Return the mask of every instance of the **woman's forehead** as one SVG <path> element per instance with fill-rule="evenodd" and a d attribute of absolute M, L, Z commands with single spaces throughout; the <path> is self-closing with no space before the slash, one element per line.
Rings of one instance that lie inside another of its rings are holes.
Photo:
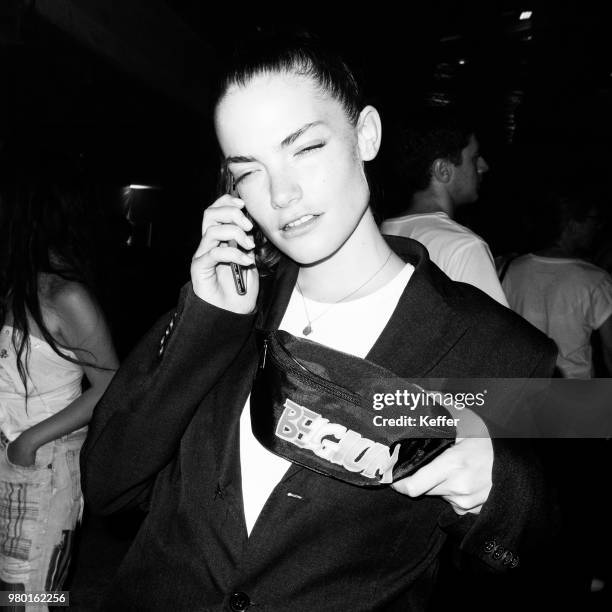
<path fill-rule="evenodd" d="M 309 76 L 285 72 L 281 72 L 258 74 L 243 85 L 237 84 L 230 87 L 217 106 L 215 117 L 215 125 L 219 141 L 223 149 L 238 138 L 243 139 L 250 134 L 254 136 L 281 140 L 296 129 L 307 123 L 319 122 L 333 126 L 339 122 L 348 124 L 342 105 L 330 95 L 323 92 L 316 81 Z"/>
<path fill-rule="evenodd" d="M 331 99 L 329 95 L 322 91 L 319 85 L 312 77 L 294 72 L 265 72 L 254 76 L 244 83 L 235 83 L 229 86 L 217 105 L 216 114 L 217 118 L 227 112 L 247 114 L 259 105 L 280 105 L 287 103 L 294 105 L 299 101 L 299 107 Z"/>

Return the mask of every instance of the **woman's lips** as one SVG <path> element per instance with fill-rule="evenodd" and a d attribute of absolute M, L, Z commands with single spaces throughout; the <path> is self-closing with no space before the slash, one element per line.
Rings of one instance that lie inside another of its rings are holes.
<path fill-rule="evenodd" d="M 283 236 L 288 237 L 294 237 L 309 232 L 318 221 L 320 215 L 312 214 L 307 214 L 285 225 L 282 229 Z"/>

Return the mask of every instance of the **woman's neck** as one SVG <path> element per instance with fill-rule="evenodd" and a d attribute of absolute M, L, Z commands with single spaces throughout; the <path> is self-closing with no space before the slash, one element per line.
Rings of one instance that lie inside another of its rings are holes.
<path fill-rule="evenodd" d="M 319 301 L 330 303 L 343 300 L 348 295 L 352 300 L 372 293 L 386 284 L 399 273 L 405 264 L 390 248 L 380 233 L 370 209 L 368 208 L 355 230 L 339 250 L 326 259 L 313 265 L 301 267 L 298 279 L 301 290 L 306 297 Z"/>

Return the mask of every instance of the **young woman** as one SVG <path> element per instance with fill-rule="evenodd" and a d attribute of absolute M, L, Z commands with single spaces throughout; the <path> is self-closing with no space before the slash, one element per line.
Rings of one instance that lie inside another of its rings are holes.
<path fill-rule="evenodd" d="M 355 78 L 343 62 L 308 39 L 273 38 L 245 49 L 222 79 L 213 117 L 226 171 L 231 175 L 237 195 L 224 194 L 205 211 L 200 242 L 176 312 L 155 328 L 123 366 L 104 400 L 97 406 L 84 453 L 84 491 L 93 507 L 104 513 L 139 504 L 151 509 L 117 576 L 105 606 L 115 609 L 202 609 L 333 610 L 423 609 L 428 600 L 446 530 L 467 534 L 460 544 L 499 570 L 518 565 L 517 538 L 528 518 L 522 511 L 509 518 L 506 510 L 519 482 L 536 485 L 538 473 L 502 446 L 493 469 L 493 443 L 489 438 L 460 440 L 411 476 L 386 487 L 359 486 L 326 475 L 325 469 L 305 469 L 278 440 L 286 432 L 295 431 L 294 446 L 304 446 L 315 408 L 297 405 L 305 416 L 281 428 L 272 414 L 284 400 L 284 389 L 254 379 L 258 368 L 267 371 L 271 355 L 255 343 L 256 330 L 284 330 L 315 349 L 311 370 L 324 371 L 348 359 L 361 366 L 384 368 L 398 377 L 523 376 L 546 373 L 555 355 L 548 342 L 522 321 L 470 286 L 453 283 L 429 262 L 425 249 L 411 240 L 382 238 L 371 213 L 364 163 L 376 156 L 381 140 L 381 120 L 375 108 L 363 105 Z M 247 289 L 243 296 L 236 291 L 231 264 L 243 265 Z M 539 501 L 534 498 L 529 517 L 539 517 Z M 308 396 L 324 410 L 327 398 Z M 346 386 L 356 372 L 345 369 Z M 268 399 L 276 403 L 273 410 L 261 405 Z M 507 477 L 510 463 L 518 479 Z"/>
<path fill-rule="evenodd" d="M 87 285 L 87 267 L 82 246 L 87 239 L 78 224 L 79 207 L 82 203 L 74 189 L 62 187 L 58 182 L 39 178 L 23 182 L 2 200 L 3 234 L 0 316 L 0 442 L 2 449 L 0 460 L 0 590 L 35 592 L 61 590 L 69 565 L 73 535 L 82 510 L 78 456 L 94 406 L 108 385 L 118 365 L 109 332 L 99 305 Z M 82 392 L 82 376 L 87 378 L 88 388 Z"/>

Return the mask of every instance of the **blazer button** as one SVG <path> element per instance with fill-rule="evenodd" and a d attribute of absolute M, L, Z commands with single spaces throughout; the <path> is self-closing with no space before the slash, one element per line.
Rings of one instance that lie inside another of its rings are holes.
<path fill-rule="evenodd" d="M 484 547 L 484 551 L 487 555 L 488 554 L 492 553 L 496 546 L 497 545 L 495 540 L 491 538 L 491 540 L 486 541 Z"/>
<path fill-rule="evenodd" d="M 236 592 L 231 595 L 229 601 L 230 609 L 234 612 L 243 612 L 249 608 L 251 604 L 250 598 L 246 593 L 242 592 Z"/>
<path fill-rule="evenodd" d="M 496 547 L 492 554 L 492 558 L 496 560 L 497 560 L 501 559 L 503 554 L 505 554 L 505 550 L 501 545 Z"/>

